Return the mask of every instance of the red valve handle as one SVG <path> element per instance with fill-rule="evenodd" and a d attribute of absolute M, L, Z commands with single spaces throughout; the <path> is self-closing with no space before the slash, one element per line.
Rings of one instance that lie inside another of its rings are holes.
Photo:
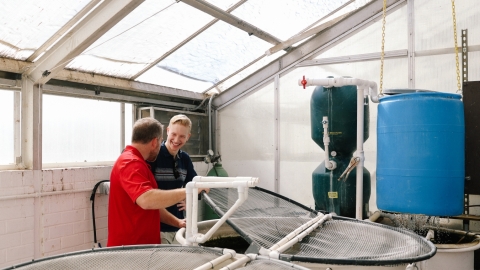
<path fill-rule="evenodd" d="M 301 84 L 302 84 L 304 89 L 306 89 L 306 86 L 307 82 L 305 78 L 305 76 L 303 76 L 303 78 L 301 82 Z"/>

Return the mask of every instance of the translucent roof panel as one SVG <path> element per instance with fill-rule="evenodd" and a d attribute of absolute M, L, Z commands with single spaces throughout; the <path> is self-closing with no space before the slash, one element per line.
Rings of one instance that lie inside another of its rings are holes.
<path fill-rule="evenodd" d="M 152 62 L 171 50 L 214 18 L 209 15 L 183 3 L 172 0 L 146 0 L 104 35 L 73 61 L 67 65 L 67 68 L 83 71 L 103 74 L 111 76 L 129 78 L 135 75 Z"/>
<path fill-rule="evenodd" d="M 263 54 L 272 45 L 254 36 L 250 36 L 245 32 L 221 21 L 219 21 L 187 44 L 159 63 L 158 66 L 164 69 L 192 78 L 213 83 L 216 83 L 249 63 Z"/>
<path fill-rule="evenodd" d="M 26 60 L 29 56 L 52 36 L 64 25 L 78 13 L 91 0 L 0 0 L 0 10 L 1 14 L 0 19 L 0 56 L 22 60 Z"/>
<path fill-rule="evenodd" d="M 171 71 L 166 70 L 157 66 L 155 66 L 150 69 L 137 78 L 137 81 L 159 85 L 191 91 L 200 93 L 207 89 L 213 85 L 212 83 L 194 79 L 179 74 Z"/>
<path fill-rule="evenodd" d="M 295 35 L 305 28 L 317 21 L 339 7 L 348 2 L 348 0 L 310 0 L 302 1 L 280 0 L 250 0 L 232 12 L 232 14 L 265 31 L 282 40 L 286 40 Z"/>
<path fill-rule="evenodd" d="M 275 53 L 271 55 L 263 57 L 251 65 L 240 71 L 224 81 L 216 85 L 212 90 L 209 90 L 206 92 L 210 94 L 214 92 L 218 93 L 225 90 L 239 82 L 255 72 L 273 61 L 286 53 L 283 49 L 280 51 Z"/>

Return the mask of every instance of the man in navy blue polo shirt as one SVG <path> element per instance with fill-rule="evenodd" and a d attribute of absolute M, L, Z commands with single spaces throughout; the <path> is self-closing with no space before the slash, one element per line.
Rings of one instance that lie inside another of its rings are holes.
<path fill-rule="evenodd" d="M 189 182 L 197 175 L 194 169 L 193 164 L 188 154 L 181 150 L 190 137 L 192 124 L 190 119 L 184 115 L 180 114 L 172 117 L 167 128 L 167 139 L 161 145 L 160 151 L 155 162 L 150 163 L 152 171 L 154 175 L 159 189 L 166 190 L 170 190 L 184 187 Z M 167 244 L 178 243 L 175 239 L 175 235 L 178 229 L 187 226 L 183 212 L 185 209 L 185 201 L 181 201 L 175 205 L 160 210 L 161 220 L 161 238 L 162 244 Z"/>

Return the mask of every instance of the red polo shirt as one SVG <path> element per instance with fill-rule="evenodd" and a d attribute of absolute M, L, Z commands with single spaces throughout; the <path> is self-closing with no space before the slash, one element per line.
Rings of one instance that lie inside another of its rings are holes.
<path fill-rule="evenodd" d="M 136 204 L 136 199 L 145 192 L 152 189 L 157 189 L 157 185 L 149 166 L 137 149 L 129 145 L 125 149 L 113 166 L 110 178 L 110 188 L 108 212 L 108 239 L 107 246 L 135 245 L 146 244 L 160 244 L 160 215 L 158 209 L 152 210 L 145 210 Z"/>

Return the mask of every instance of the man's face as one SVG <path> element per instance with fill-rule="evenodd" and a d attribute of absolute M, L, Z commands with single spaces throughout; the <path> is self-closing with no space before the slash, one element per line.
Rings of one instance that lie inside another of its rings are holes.
<path fill-rule="evenodd" d="M 188 140 L 190 136 L 190 133 L 189 128 L 178 123 L 176 123 L 166 128 L 168 129 L 167 130 L 167 144 L 170 150 L 176 153 L 183 147 Z"/>

